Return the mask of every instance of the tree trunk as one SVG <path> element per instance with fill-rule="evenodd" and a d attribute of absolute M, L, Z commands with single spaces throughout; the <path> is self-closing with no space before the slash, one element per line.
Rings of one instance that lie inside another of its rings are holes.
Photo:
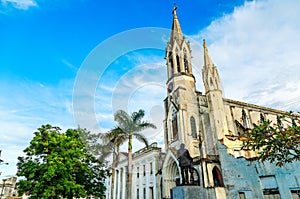
<path fill-rule="evenodd" d="M 111 195 L 110 199 L 114 199 L 114 195 L 115 191 L 114 192 L 115 180 L 115 176 L 116 170 L 114 165 L 112 165 L 112 167 L 111 171 L 112 169 L 111 174 L 111 180 L 110 195 Z"/>
<path fill-rule="evenodd" d="M 117 169 L 115 169 L 118 165 L 120 156 L 119 155 L 119 146 L 116 146 L 116 148 L 114 152 L 113 153 L 113 157 L 112 170 L 112 174 L 111 189 L 111 195 L 110 199 L 114 199 L 115 197 L 115 192 L 114 188 L 115 184 L 115 170 Z"/>
<path fill-rule="evenodd" d="M 132 199 L 132 135 L 129 135 L 128 146 L 128 180 L 127 178 L 128 186 L 128 194 L 127 192 L 128 199 Z"/>

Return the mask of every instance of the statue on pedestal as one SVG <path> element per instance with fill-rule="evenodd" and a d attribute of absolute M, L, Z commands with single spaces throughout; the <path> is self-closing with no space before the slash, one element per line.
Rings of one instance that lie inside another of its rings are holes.
<path fill-rule="evenodd" d="M 180 146 L 180 148 L 177 152 L 177 155 L 179 163 L 180 169 L 181 169 L 182 185 L 185 185 L 190 184 L 189 177 L 189 172 L 190 172 L 193 160 L 191 156 L 190 155 L 189 151 L 185 148 L 185 144 L 182 143 Z"/>

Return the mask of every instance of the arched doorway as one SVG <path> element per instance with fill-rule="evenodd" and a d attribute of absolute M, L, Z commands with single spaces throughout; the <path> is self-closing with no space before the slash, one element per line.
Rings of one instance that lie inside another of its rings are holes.
<path fill-rule="evenodd" d="M 213 173 L 214 186 L 217 187 L 224 187 L 223 177 L 222 176 L 221 172 L 217 166 L 216 165 L 213 169 L 212 173 Z"/>
<path fill-rule="evenodd" d="M 162 184 L 163 194 L 163 198 L 171 198 L 171 189 L 175 187 L 177 183 L 180 183 L 180 176 L 178 162 L 173 153 L 169 150 L 167 153 L 163 166 L 162 173 Z"/>

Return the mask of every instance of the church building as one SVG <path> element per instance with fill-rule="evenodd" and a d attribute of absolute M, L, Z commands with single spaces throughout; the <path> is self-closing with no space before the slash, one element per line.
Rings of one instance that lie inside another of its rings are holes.
<path fill-rule="evenodd" d="M 287 114 L 286 112 L 256 105 L 224 98 L 220 83 L 218 69 L 209 53 L 206 43 L 203 40 L 204 66 L 194 66 L 202 68 L 202 79 L 205 90 L 201 92 L 196 89 L 191 61 L 192 55 L 190 44 L 185 38 L 180 26 L 175 7 L 173 11 L 173 19 L 172 30 L 169 41 L 167 44 L 165 57 L 167 65 L 167 95 L 164 101 L 165 115 L 164 121 L 165 154 L 154 144 L 149 148 L 136 152 L 133 156 L 133 170 L 132 199 L 172 199 L 172 189 L 183 182 L 177 154 L 181 144 L 185 146 L 194 162 L 193 167 L 200 175 L 196 176 L 199 188 L 199 199 L 260 199 L 264 198 L 271 199 L 300 199 L 300 162 L 289 163 L 279 167 L 266 161 L 264 162 L 256 161 L 257 153 L 245 149 L 241 150 L 243 134 L 268 119 L 276 124 L 278 116 Z M 126 198 L 126 183 L 125 176 L 127 162 L 126 155 L 116 168 L 115 185 L 112 192 L 108 182 L 107 198 L 121 199 Z"/>

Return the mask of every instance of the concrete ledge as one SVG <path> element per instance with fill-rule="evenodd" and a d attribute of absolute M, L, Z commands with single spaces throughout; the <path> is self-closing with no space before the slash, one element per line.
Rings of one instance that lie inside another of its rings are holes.
<path fill-rule="evenodd" d="M 198 199 L 205 198 L 205 196 L 201 196 L 204 194 L 203 189 L 202 187 L 198 186 L 179 186 L 172 189 L 172 198 L 175 199 Z"/>

